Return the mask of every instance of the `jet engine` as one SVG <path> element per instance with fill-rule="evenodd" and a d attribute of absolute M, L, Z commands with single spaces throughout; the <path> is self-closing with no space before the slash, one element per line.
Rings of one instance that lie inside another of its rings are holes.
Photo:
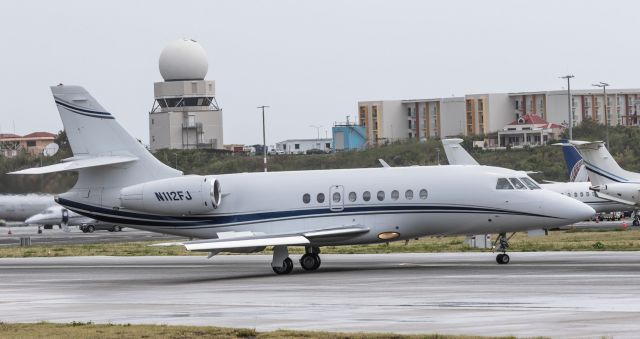
<path fill-rule="evenodd" d="M 222 193 L 219 181 L 211 177 L 195 175 L 185 176 L 151 181 L 122 188 L 120 192 L 121 207 L 137 211 L 165 215 L 177 215 L 205 214 L 213 211 L 220 205 Z"/>
<path fill-rule="evenodd" d="M 592 190 L 598 193 L 603 193 L 614 198 L 621 199 L 636 204 L 640 203 L 640 184 L 628 183 L 609 183 L 609 184 L 594 186 L 591 187 Z M 608 197 L 602 197 L 606 199 Z"/>

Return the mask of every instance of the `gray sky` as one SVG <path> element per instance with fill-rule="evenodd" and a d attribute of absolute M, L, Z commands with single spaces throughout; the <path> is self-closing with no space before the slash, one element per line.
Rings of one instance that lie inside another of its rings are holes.
<path fill-rule="evenodd" d="M 47 86 L 59 83 L 83 85 L 136 137 L 148 143 L 148 113 L 153 103 L 153 82 L 162 80 L 158 70 L 158 55 L 169 41 L 183 37 L 196 39 L 209 55 L 208 79 L 216 81 L 217 99 L 224 111 L 224 143 L 261 143 L 261 120 L 256 106 L 269 104 L 267 123 L 267 142 L 271 144 L 288 138 L 314 138 L 317 131 L 308 125 L 322 125 L 329 131 L 334 121 L 344 121 L 346 115 L 356 116 L 357 100 L 426 98 L 474 93 L 561 89 L 565 83 L 557 77 L 570 72 L 576 75 L 571 87 L 586 88 L 598 81 L 609 82 L 613 88 L 639 88 L 638 71 L 640 1 L 454 1 L 149 1 L 48 1 L 8 0 L 0 2 L 0 100 L 0 131 L 22 134 L 42 130 L 55 132 L 63 127 Z"/>

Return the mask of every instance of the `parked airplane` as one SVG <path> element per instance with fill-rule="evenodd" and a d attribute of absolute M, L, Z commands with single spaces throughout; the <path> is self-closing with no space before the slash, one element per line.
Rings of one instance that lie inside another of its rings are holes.
<path fill-rule="evenodd" d="M 291 273 L 294 262 L 289 258 L 288 246 L 305 246 L 305 253 L 299 261 L 304 270 L 316 270 L 320 265 L 320 246 L 379 243 L 433 235 L 499 233 L 502 246 L 496 260 L 500 263 L 508 263 L 506 232 L 540 229 L 540 225 L 559 226 L 585 219 L 594 214 L 592 208 L 568 197 L 542 189 L 524 173 L 503 168 L 484 166 L 433 166 L 246 173 L 219 175 L 186 175 L 163 164 L 151 155 L 144 146 L 126 132 L 104 108 L 82 87 L 60 85 L 51 88 L 74 155 L 60 164 L 14 172 L 21 174 L 38 174 L 69 170 L 78 172 L 78 181 L 70 191 L 59 195 L 55 201 L 67 208 L 94 219 L 121 224 L 140 229 L 202 239 L 180 243 L 189 250 L 210 252 L 210 257 L 220 252 L 251 252 L 274 246 L 271 265 L 274 272 L 280 274 Z"/>
<path fill-rule="evenodd" d="M 630 206 L 636 207 L 640 206 L 640 173 L 631 172 L 622 169 L 609 152 L 603 142 L 599 141 L 594 142 L 578 141 L 575 140 L 570 142 L 575 146 L 582 156 L 591 180 L 591 188 L 598 197 Z"/>
<path fill-rule="evenodd" d="M 629 210 L 628 206 L 607 199 L 599 198 L 590 190 L 591 182 L 567 182 L 563 183 L 553 182 L 555 183 L 539 184 L 542 188 L 562 194 L 580 201 L 592 207 L 597 212 L 611 212 Z M 477 161 L 460 145 L 463 140 L 458 138 L 444 139 L 442 141 L 449 164 L 456 165 L 479 165 Z M 571 159 L 575 159 L 575 155 L 572 155 Z"/>
<path fill-rule="evenodd" d="M 55 205 L 54 197 L 51 195 L 27 194 L 29 195 L 0 195 L 0 219 L 7 221 L 15 221 L 22 222 L 29 217 L 41 211 L 50 206 Z"/>
<path fill-rule="evenodd" d="M 111 231 L 120 231 L 121 227 L 118 225 L 105 225 L 96 220 L 87 217 L 69 210 L 57 204 L 56 205 L 49 207 L 43 211 L 28 218 L 25 223 L 29 225 L 43 225 L 45 229 L 50 228 L 54 225 L 58 225 L 66 231 L 68 231 L 68 226 L 79 226 L 82 231 L 86 233 L 90 233 L 97 229 L 105 229 Z"/>

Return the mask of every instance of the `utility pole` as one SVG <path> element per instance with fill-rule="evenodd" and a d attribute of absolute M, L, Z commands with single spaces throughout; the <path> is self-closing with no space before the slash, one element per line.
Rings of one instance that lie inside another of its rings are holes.
<path fill-rule="evenodd" d="M 570 81 L 572 77 L 573 79 L 575 75 L 569 74 L 559 78 L 566 79 L 567 81 L 567 90 L 568 104 L 569 126 L 569 140 L 573 139 L 572 133 L 573 125 L 573 118 L 572 101 L 570 85 Z"/>
<path fill-rule="evenodd" d="M 597 84 L 592 84 L 592 86 L 599 87 L 603 88 L 603 92 L 604 108 L 605 123 L 606 135 L 606 147 L 610 149 L 609 138 L 609 115 L 607 109 L 608 109 L 607 100 L 606 87 L 610 85 L 609 84 L 604 82 L 600 82 Z"/>
<path fill-rule="evenodd" d="M 265 108 L 267 108 L 271 106 L 267 106 L 264 105 L 256 107 L 262 110 L 262 119 L 263 139 L 263 160 L 264 172 L 267 172 L 267 156 L 266 139 L 265 118 Z"/>

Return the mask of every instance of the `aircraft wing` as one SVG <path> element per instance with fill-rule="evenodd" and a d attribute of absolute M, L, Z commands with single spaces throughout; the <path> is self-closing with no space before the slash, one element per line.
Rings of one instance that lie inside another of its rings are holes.
<path fill-rule="evenodd" d="M 85 168 L 101 166 L 118 164 L 130 162 L 138 160 L 138 158 L 133 156 L 105 156 L 101 157 L 92 157 L 75 159 L 71 158 L 64 162 L 57 164 L 47 166 L 31 168 L 9 173 L 10 174 L 42 174 L 66 171 L 71 171 Z"/>
<path fill-rule="evenodd" d="M 594 194 L 599 198 L 627 205 L 632 206 L 636 206 L 636 203 L 632 201 L 627 200 L 604 193 L 597 191 L 594 190 Z"/>
<path fill-rule="evenodd" d="M 183 242 L 165 243 L 151 245 L 154 246 L 168 246 L 183 245 L 187 250 L 194 251 L 220 252 L 231 249 L 254 248 L 269 246 L 302 246 L 310 244 L 314 238 L 325 238 L 349 236 L 368 232 L 369 228 L 357 225 L 349 226 L 320 229 L 298 233 L 268 235 L 251 232 L 224 232 L 218 233 L 219 238 L 215 239 L 207 239 Z"/>

